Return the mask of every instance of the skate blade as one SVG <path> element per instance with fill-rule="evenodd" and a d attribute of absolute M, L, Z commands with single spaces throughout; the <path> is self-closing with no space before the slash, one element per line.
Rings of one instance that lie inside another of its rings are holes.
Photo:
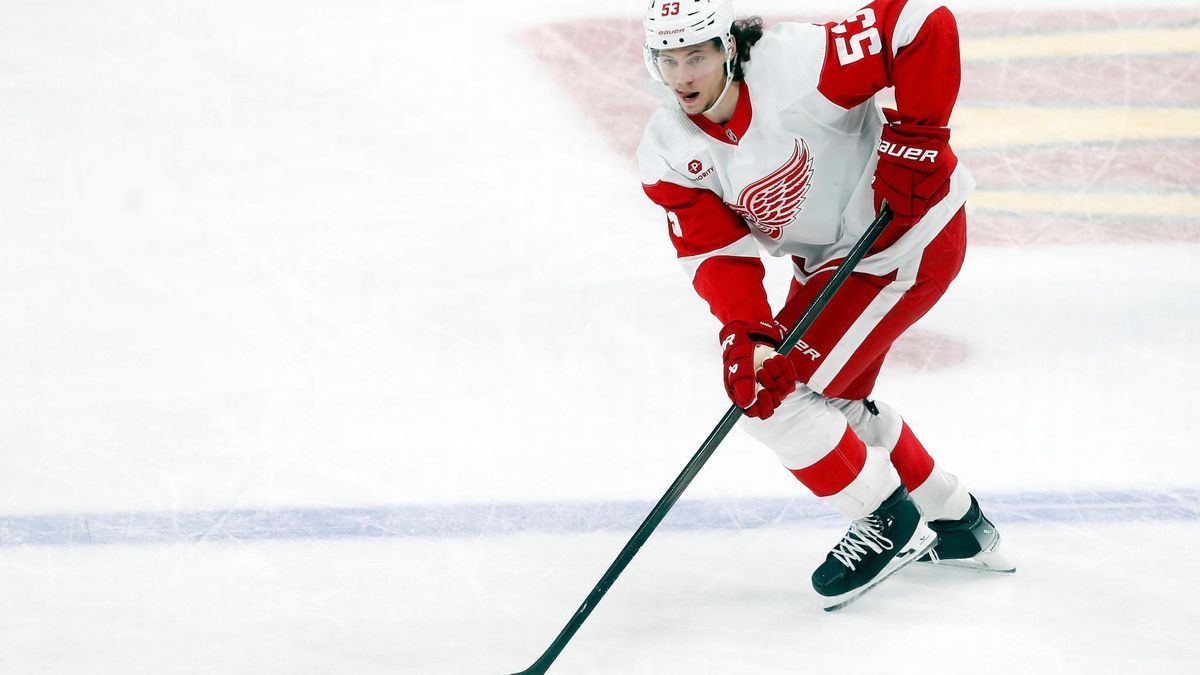
<path fill-rule="evenodd" d="M 995 550 L 982 552 L 969 558 L 959 559 L 939 559 L 934 552 L 930 551 L 929 555 L 921 558 L 920 562 L 941 567 L 949 567 L 970 570 L 980 572 L 1005 573 L 1015 573 L 1015 565 L 1008 557 Z"/>
<path fill-rule="evenodd" d="M 881 583 L 893 574 L 906 566 L 915 562 L 933 549 L 937 541 L 937 535 L 922 521 L 906 545 L 888 564 L 881 573 L 873 582 L 843 594 L 824 598 L 824 611 L 829 612 L 840 610 L 853 602 Z"/>

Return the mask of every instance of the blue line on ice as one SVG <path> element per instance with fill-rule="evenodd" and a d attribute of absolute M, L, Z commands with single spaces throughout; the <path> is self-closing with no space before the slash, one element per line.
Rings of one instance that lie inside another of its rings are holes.
<path fill-rule="evenodd" d="M 262 510 L 72 514 L 0 516 L 0 546 L 30 545 L 75 546 L 94 544 L 159 544 L 207 541 L 245 541 L 403 537 L 465 537 L 527 533 L 632 532 L 654 504 L 640 501 L 584 502 L 421 505 L 330 508 L 286 508 Z M 1114 522 L 1200 520 L 1200 489 L 1178 489 L 1162 491 L 1112 490 L 1053 492 L 980 493 L 986 511 L 996 523 L 1110 523 Z M 840 516 L 811 497 L 791 498 L 707 499 L 679 501 L 660 527 L 675 531 L 744 529 L 775 525 L 840 526 Z"/>

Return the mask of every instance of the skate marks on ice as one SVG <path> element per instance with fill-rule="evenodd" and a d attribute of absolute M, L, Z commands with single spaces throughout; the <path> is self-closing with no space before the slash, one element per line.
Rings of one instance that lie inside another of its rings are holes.
<path fill-rule="evenodd" d="M 958 12 L 963 58 L 962 88 L 952 122 L 956 150 L 978 179 L 979 189 L 971 199 L 973 244 L 1000 245 L 1200 241 L 1200 197 L 1192 187 L 1200 182 L 1200 14 L 1194 10 L 1144 10 L 1125 8 L 1104 12 Z M 644 123 L 659 102 L 658 85 L 650 81 L 640 60 L 640 32 L 634 20 L 560 22 L 528 31 L 524 41 L 620 156 L 631 160 Z M 779 20 L 826 21 L 830 16 L 765 16 L 768 25 Z M 579 78 L 580 71 L 596 77 Z"/>
<path fill-rule="evenodd" d="M 0 517 L 0 547 L 27 545 L 50 546 L 131 545 L 218 542 L 498 536 L 531 533 L 569 534 L 632 531 L 653 505 L 646 501 L 600 501 L 596 502 L 422 505 L 256 510 L 29 515 Z M 989 514 L 999 526 L 1011 523 L 1087 524 L 1174 521 L 1200 521 L 1200 489 L 1185 488 L 1163 491 L 1127 490 L 1086 490 L 1062 492 L 981 493 Z M 660 528 L 677 531 L 743 530 L 778 525 L 806 525 L 831 528 L 845 525 L 838 516 L 812 498 L 690 499 L 679 502 Z"/>

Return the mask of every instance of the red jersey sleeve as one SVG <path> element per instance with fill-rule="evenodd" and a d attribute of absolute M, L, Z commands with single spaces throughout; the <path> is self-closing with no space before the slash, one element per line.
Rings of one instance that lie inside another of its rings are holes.
<path fill-rule="evenodd" d="M 772 321 L 772 314 L 763 285 L 765 270 L 747 224 L 711 191 L 662 181 L 642 187 L 648 197 L 666 210 L 670 239 L 684 268 L 692 277 L 693 287 L 708 304 L 712 313 L 724 324 L 739 320 L 749 322 Z"/>
<path fill-rule="evenodd" d="M 826 24 L 827 40 L 826 53 L 817 89 L 829 100 L 847 109 L 857 106 L 885 87 L 894 86 L 899 116 L 895 122 L 942 127 L 947 125 L 958 93 L 961 77 L 958 33 L 955 20 L 948 8 L 923 0 L 875 0 L 845 21 Z"/>

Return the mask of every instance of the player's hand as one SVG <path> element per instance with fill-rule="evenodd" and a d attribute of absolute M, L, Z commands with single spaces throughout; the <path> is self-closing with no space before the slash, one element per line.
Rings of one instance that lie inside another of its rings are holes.
<path fill-rule="evenodd" d="M 955 162 L 953 152 L 949 146 L 949 128 L 892 122 L 884 127 L 877 152 L 879 159 L 873 183 L 876 213 L 885 198 L 898 220 L 911 223 L 923 217 L 929 208 L 941 201 L 949 191 L 950 175 Z M 894 110 L 884 110 L 889 120 L 897 118 Z"/>
<path fill-rule="evenodd" d="M 744 409 L 748 416 L 766 419 L 772 415 L 783 399 L 795 389 L 797 376 L 793 365 L 774 351 L 783 339 L 785 329 L 777 321 L 753 323 L 736 321 L 725 326 L 720 334 L 723 351 L 724 381 L 727 393 L 734 404 Z"/>
<path fill-rule="evenodd" d="M 796 389 L 799 376 L 792 361 L 764 345 L 757 345 L 755 352 L 755 361 L 759 366 L 756 372 L 757 386 L 757 398 L 747 411 L 748 416 L 764 419 L 771 417 L 782 401 Z"/>

